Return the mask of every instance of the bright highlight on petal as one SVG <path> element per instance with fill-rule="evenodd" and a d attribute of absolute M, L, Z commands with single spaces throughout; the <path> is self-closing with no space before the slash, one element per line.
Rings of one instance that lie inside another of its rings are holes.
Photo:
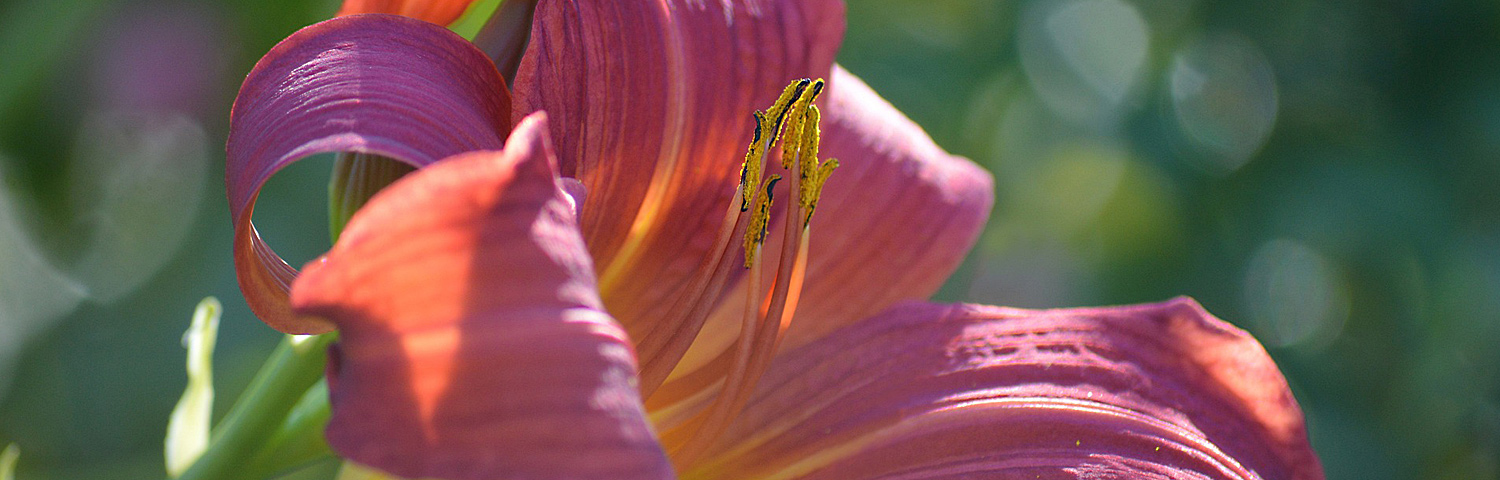
<path fill-rule="evenodd" d="M 390 158 L 418 167 L 459 152 L 499 148 L 509 127 L 509 98 L 503 81 L 487 57 L 470 43 L 442 27 L 400 16 L 373 14 L 334 18 L 302 29 L 281 42 L 257 63 L 243 84 L 233 108 L 227 150 L 226 182 L 235 231 L 235 263 L 240 286 L 257 317 L 285 333 L 324 333 L 333 327 L 326 322 L 294 315 L 287 304 L 286 290 L 298 273 L 262 241 L 251 220 L 258 191 L 277 170 L 308 155 L 326 152 L 357 152 Z"/>
<path fill-rule="evenodd" d="M 322 317 L 341 330 L 329 364 L 329 397 L 333 412 L 327 431 L 328 444 L 343 457 L 402 477 L 477 480 L 500 478 L 668 478 L 671 470 L 644 416 L 636 382 L 636 365 L 629 341 L 621 327 L 604 311 L 596 292 L 593 269 L 577 227 L 572 199 L 561 189 L 544 113 L 523 119 L 501 152 L 474 152 L 449 158 L 407 176 L 374 196 L 352 219 L 327 258 L 311 263 L 294 285 L 290 298 L 300 314 Z"/>

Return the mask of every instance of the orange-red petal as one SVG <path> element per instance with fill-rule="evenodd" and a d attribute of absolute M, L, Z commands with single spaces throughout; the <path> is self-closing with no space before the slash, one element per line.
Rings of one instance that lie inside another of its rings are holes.
<path fill-rule="evenodd" d="M 738 239 L 716 239 L 733 194 L 752 129 L 752 111 L 768 107 L 791 79 L 821 76 L 828 72 L 843 32 L 843 3 L 837 0 L 742 0 L 706 2 L 687 0 L 597 0 L 589 1 L 542 1 L 538 4 L 529 45 L 515 81 L 516 116 L 543 109 L 550 114 L 564 175 L 578 177 L 590 191 L 583 208 L 581 225 L 600 274 L 604 301 L 639 343 L 694 326 L 657 324 L 693 278 L 706 278 L 710 252 Z M 659 355 L 663 362 L 675 362 L 679 353 Z"/>
<path fill-rule="evenodd" d="M 395 14 L 413 18 L 440 25 L 446 25 L 459 18 L 474 0 L 345 0 L 337 14 L 339 16 L 368 13 L 376 13 Z"/>
<path fill-rule="evenodd" d="M 342 457 L 408 478 L 433 477 L 457 480 L 507 478 L 670 478 L 670 467 L 644 418 L 635 380 L 636 367 L 631 346 L 622 328 L 602 309 L 571 199 L 560 186 L 543 113 L 520 122 L 503 152 L 474 152 L 450 158 L 409 175 L 381 192 L 353 217 L 339 241 L 323 260 L 310 264 L 293 286 L 292 300 L 299 313 L 324 317 L 339 327 L 341 336 L 330 362 L 329 381 L 333 416 L 327 431 L 328 442 Z"/>
<path fill-rule="evenodd" d="M 292 314 L 285 299 L 288 286 L 297 273 L 261 240 L 251 221 L 255 201 L 261 187 L 279 169 L 309 155 L 326 152 L 349 151 L 386 156 L 419 167 L 460 152 L 499 148 L 509 125 L 509 99 L 503 80 L 485 55 L 462 38 L 439 26 L 399 16 L 373 14 L 337 18 L 306 27 L 284 40 L 264 56 L 246 78 L 233 107 L 227 150 L 226 182 L 235 232 L 234 257 L 240 286 L 253 311 L 270 326 L 287 333 L 321 333 L 332 328 L 326 323 Z"/>
<path fill-rule="evenodd" d="M 1277 367 L 1254 338 L 1205 312 L 1195 301 L 1186 298 L 1140 306 L 1035 311 L 967 305 L 905 304 L 780 357 L 742 417 L 714 450 L 714 456 L 684 472 L 684 478 L 799 478 L 822 479 L 903 478 L 1201 478 L 1315 480 L 1323 478 L 1319 462 L 1308 443 L 1302 414 Z"/>

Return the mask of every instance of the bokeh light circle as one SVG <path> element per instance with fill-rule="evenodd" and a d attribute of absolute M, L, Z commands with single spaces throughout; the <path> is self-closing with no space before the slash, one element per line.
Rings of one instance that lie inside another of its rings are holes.
<path fill-rule="evenodd" d="M 1227 174 L 1243 166 L 1263 145 L 1273 129 L 1278 109 L 1278 93 L 1274 73 L 1268 60 L 1250 40 L 1240 35 L 1220 34 L 1191 41 L 1175 54 L 1167 78 L 1172 107 L 1180 131 L 1203 155 L 1198 157 L 1203 168 L 1213 174 Z"/>
<path fill-rule="evenodd" d="M 1325 345 L 1340 334 L 1349 314 L 1349 298 L 1348 287 L 1336 264 L 1321 253 L 1299 242 L 1288 239 L 1276 239 L 1263 244 L 1249 260 L 1244 286 L 1244 300 L 1252 322 L 1248 327 L 1263 343 L 1273 347 L 1298 347 L 1315 348 Z"/>
<path fill-rule="evenodd" d="M 1021 64 L 1032 87 L 1047 106 L 1062 117 L 1085 125 L 1108 128 L 1118 119 L 1120 111 L 1137 89 L 1149 51 L 1149 26 L 1133 5 L 1119 0 L 1060 0 L 1038 3 L 1028 10 L 1020 26 L 1018 42 Z"/>

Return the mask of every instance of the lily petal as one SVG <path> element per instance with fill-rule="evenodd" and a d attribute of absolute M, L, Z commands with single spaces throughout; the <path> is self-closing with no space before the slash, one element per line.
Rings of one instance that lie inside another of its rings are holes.
<path fill-rule="evenodd" d="M 474 0 L 345 0 L 337 15 L 341 16 L 357 14 L 372 13 L 396 14 L 440 25 L 446 25 L 459 18 Z"/>
<path fill-rule="evenodd" d="M 235 263 L 240 286 L 253 311 L 270 326 L 287 333 L 323 333 L 332 327 L 327 323 L 292 315 L 285 294 L 296 272 L 261 240 L 250 219 L 260 187 L 279 169 L 310 154 L 349 151 L 384 156 L 418 167 L 460 152 L 499 148 L 509 127 L 509 99 L 503 80 L 485 55 L 462 38 L 439 26 L 399 16 L 372 14 L 336 18 L 304 28 L 284 40 L 263 57 L 247 77 L 233 106 L 227 150 L 226 182 L 235 231 Z"/>
<path fill-rule="evenodd" d="M 670 478 L 670 468 L 645 419 L 637 390 L 635 358 L 623 329 L 603 310 L 571 201 L 561 188 L 543 113 L 520 122 L 503 152 L 475 152 L 454 157 L 409 175 L 376 195 L 354 217 L 326 259 L 310 264 L 291 292 L 298 312 L 323 317 L 338 325 L 342 336 L 330 362 L 329 383 L 333 415 L 326 434 L 330 445 L 345 458 L 407 478 L 434 477 L 456 480 L 506 478 Z"/>
<path fill-rule="evenodd" d="M 837 0 L 702 1 L 686 0 L 539 1 L 527 52 L 515 78 L 516 116 L 543 109 L 550 114 L 563 174 L 577 177 L 590 191 L 582 210 L 581 226 L 599 272 L 605 302 L 641 345 L 643 362 L 675 363 L 681 352 L 654 355 L 661 336 L 696 329 L 698 325 L 659 325 L 658 321 L 694 280 L 708 276 L 710 252 L 739 239 L 716 239 L 737 184 L 740 168 L 752 131 L 752 112 L 771 104 L 790 80 L 828 73 L 844 30 L 843 3 Z"/>
<path fill-rule="evenodd" d="M 1307 440 L 1303 417 L 1279 370 L 1254 338 L 1205 312 L 1194 300 L 1181 298 L 1166 303 L 1123 307 L 1033 311 L 972 305 L 905 304 L 779 358 L 744 414 L 715 449 L 715 457 L 690 469 L 683 478 L 700 478 L 711 472 L 721 478 L 810 478 L 823 479 L 969 477 L 1000 478 L 1194 478 L 1318 480 L 1324 476 Z"/>

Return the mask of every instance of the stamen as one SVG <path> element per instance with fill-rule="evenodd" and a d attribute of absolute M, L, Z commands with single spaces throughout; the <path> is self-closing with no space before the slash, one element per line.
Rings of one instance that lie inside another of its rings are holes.
<path fill-rule="evenodd" d="M 698 274 L 694 275 L 678 300 L 656 325 L 678 326 L 668 335 L 654 335 L 648 332 L 637 346 L 637 352 L 642 365 L 640 389 L 643 397 L 649 397 L 667 378 L 676 362 L 691 344 L 711 310 L 712 299 L 719 295 L 732 270 L 725 256 L 733 244 L 725 242 L 736 235 L 746 235 L 757 230 L 748 228 L 745 224 L 755 213 L 746 212 L 757 203 L 757 195 L 770 188 L 760 189 L 764 166 L 764 157 L 779 139 L 786 113 L 811 82 L 808 78 L 791 82 L 776 101 L 767 111 L 755 113 L 753 138 L 747 152 L 734 200 L 728 208 L 717 242 L 726 247 L 714 251 L 699 267 Z M 758 248 L 751 249 L 747 247 L 747 266 L 753 259 L 749 258 Z M 765 234 L 762 226 L 757 242 L 763 242 Z M 762 218 L 762 225 L 769 221 Z"/>
<path fill-rule="evenodd" d="M 815 171 L 807 176 L 803 188 L 804 196 L 801 201 L 802 207 L 806 209 L 806 215 L 804 219 L 804 228 L 807 226 L 816 208 L 824 186 L 834 169 L 838 168 L 839 164 L 838 159 L 828 159 L 817 166 Z"/>
<path fill-rule="evenodd" d="M 753 138 L 746 155 L 745 161 L 742 167 L 739 189 L 742 197 L 740 211 L 746 211 L 751 207 L 754 199 L 754 191 L 751 187 L 752 181 L 757 182 L 762 178 L 764 166 L 763 159 L 766 149 L 762 139 L 763 131 L 767 125 L 766 114 L 760 110 L 753 113 L 755 122 Z"/>
<path fill-rule="evenodd" d="M 750 226 L 746 229 L 744 242 L 745 252 L 745 266 L 748 270 L 756 261 L 767 233 L 773 194 L 772 190 L 777 182 L 781 179 L 781 175 L 773 175 L 765 182 L 762 195 L 757 195 L 755 209 L 750 218 Z"/>
<path fill-rule="evenodd" d="M 820 93 L 825 83 L 822 79 L 814 80 L 807 88 L 802 90 L 796 101 L 788 111 L 786 121 L 786 140 L 783 144 L 782 166 L 786 169 L 792 169 L 792 163 L 802 157 L 801 152 L 804 142 L 804 119 L 813 102 Z"/>
<path fill-rule="evenodd" d="M 768 120 L 774 120 L 774 124 L 769 125 L 774 133 L 771 137 L 768 146 L 781 141 L 783 128 L 788 113 L 794 111 L 793 102 L 800 99 L 806 89 L 812 81 L 804 78 L 794 81 L 785 88 L 783 92 L 770 109 L 767 110 L 765 115 Z"/>
<path fill-rule="evenodd" d="M 740 186 L 745 204 L 755 206 L 745 233 L 746 298 L 740 338 L 736 346 L 729 374 L 714 402 L 690 420 L 667 434 L 675 462 L 685 464 L 702 455 L 714 440 L 723 433 L 749 400 L 754 386 L 767 369 L 796 308 L 806 272 L 810 218 L 826 180 L 838 165 L 837 161 L 818 162 L 820 112 L 813 104 L 825 84 L 820 80 L 792 82 L 769 110 L 757 113 L 756 143 L 767 140 L 763 147 L 751 145 Z M 790 171 L 791 191 L 797 194 L 797 201 L 788 204 L 786 222 L 776 274 L 768 297 L 762 297 L 760 251 L 767 234 L 773 188 L 781 176 L 773 175 L 760 190 L 747 188 L 757 179 L 759 171 L 751 162 L 762 159 L 779 140 L 782 144 L 782 166 Z M 771 117 L 777 119 L 773 125 L 766 122 Z"/>
<path fill-rule="evenodd" d="M 808 178 L 809 174 L 817 169 L 817 156 L 819 152 L 820 130 L 819 126 L 820 118 L 820 110 L 814 105 L 810 105 L 804 117 L 798 153 L 802 163 L 802 179 Z M 805 205 L 806 188 L 804 186 L 802 196 L 798 201 Z"/>

